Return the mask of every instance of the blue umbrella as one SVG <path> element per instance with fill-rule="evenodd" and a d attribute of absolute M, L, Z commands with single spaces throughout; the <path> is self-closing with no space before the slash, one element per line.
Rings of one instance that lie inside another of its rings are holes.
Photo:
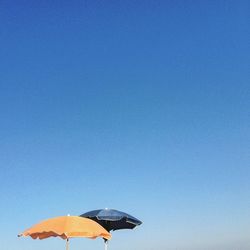
<path fill-rule="evenodd" d="M 123 229 L 132 229 L 141 224 L 142 224 L 142 222 L 134 217 L 126 213 L 114 209 L 110 209 L 104 208 L 106 209 L 102 209 L 90 211 L 79 216 L 84 217 L 91 219 L 95 221 L 105 228 L 108 232 Z M 104 239 L 105 243 L 105 249 L 107 249 L 107 244 L 108 244 L 107 240 Z"/>

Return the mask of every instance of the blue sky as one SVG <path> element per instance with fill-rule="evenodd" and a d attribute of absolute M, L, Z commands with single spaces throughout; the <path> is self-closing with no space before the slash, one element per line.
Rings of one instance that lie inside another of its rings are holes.
<path fill-rule="evenodd" d="M 35 1 L 0 1 L 0 60 L 1 64 L 0 85 L 0 152 L 1 244 L 5 250 L 64 249 L 64 241 L 57 239 L 38 241 L 16 238 L 18 233 L 42 219 L 67 214 L 77 215 L 90 210 L 104 207 L 115 208 L 129 213 L 143 221 L 142 225 L 134 230 L 115 231 L 109 249 L 134 250 L 198 250 L 239 250 L 250 249 L 249 230 L 250 217 L 249 118 L 250 95 L 249 78 L 249 1 L 243 1 L 89 1 Z M 103 249 L 102 240 L 74 239 L 71 249 Z"/>

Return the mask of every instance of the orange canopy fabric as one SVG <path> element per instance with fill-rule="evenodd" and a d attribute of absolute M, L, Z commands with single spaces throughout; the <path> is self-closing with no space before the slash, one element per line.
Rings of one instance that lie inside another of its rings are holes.
<path fill-rule="evenodd" d="M 102 237 L 108 240 L 111 238 L 111 234 L 107 232 L 104 228 L 95 221 L 77 216 L 60 216 L 62 217 L 57 217 L 46 220 L 39 223 L 26 230 L 18 236 L 29 236 L 35 239 L 39 238 L 40 239 L 44 239 L 50 237 L 61 237 L 62 239 L 66 239 L 76 237 L 85 237 L 94 239 L 97 237 Z"/>

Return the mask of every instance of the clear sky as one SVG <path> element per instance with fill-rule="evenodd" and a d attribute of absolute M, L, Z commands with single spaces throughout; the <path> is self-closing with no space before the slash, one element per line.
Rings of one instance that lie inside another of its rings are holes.
<path fill-rule="evenodd" d="M 250 250 L 250 244 L 250 104 L 249 1 L 211 1 L 179 0 L 175 1 L 141 0 L 29 1 L 1 0 L 0 5 L 0 118 L 0 191 L 1 250 L 21 250 L 64 249 L 64 241 L 59 239 L 37 240 L 16 238 L 17 233 L 46 218 L 67 214 L 78 215 L 90 210 L 107 207 L 122 210 L 142 220 L 143 224 L 134 230 L 114 231 L 109 250 Z M 103 249 L 103 240 L 74 239 L 70 249 Z"/>

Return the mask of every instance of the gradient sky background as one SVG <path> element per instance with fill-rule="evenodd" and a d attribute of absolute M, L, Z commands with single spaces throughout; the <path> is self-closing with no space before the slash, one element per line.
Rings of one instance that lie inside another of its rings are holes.
<path fill-rule="evenodd" d="M 109 250 L 204 250 L 250 250 L 250 154 L 250 104 L 249 1 L 166 1 L 148 0 L 124 1 L 120 0 L 56 1 L 15 1 L 1 0 L 0 5 L 0 66 L 0 167 L 0 191 L 1 250 L 22 250 L 65 249 L 65 242 L 59 239 L 37 240 L 16 238 L 17 233 L 46 218 L 67 214 L 78 215 L 89 210 L 106 207 L 119 209 L 131 214 L 144 222 L 141 226 L 132 231 L 128 230 L 114 232 Z M 103 249 L 103 240 L 74 239 L 70 249 Z"/>

